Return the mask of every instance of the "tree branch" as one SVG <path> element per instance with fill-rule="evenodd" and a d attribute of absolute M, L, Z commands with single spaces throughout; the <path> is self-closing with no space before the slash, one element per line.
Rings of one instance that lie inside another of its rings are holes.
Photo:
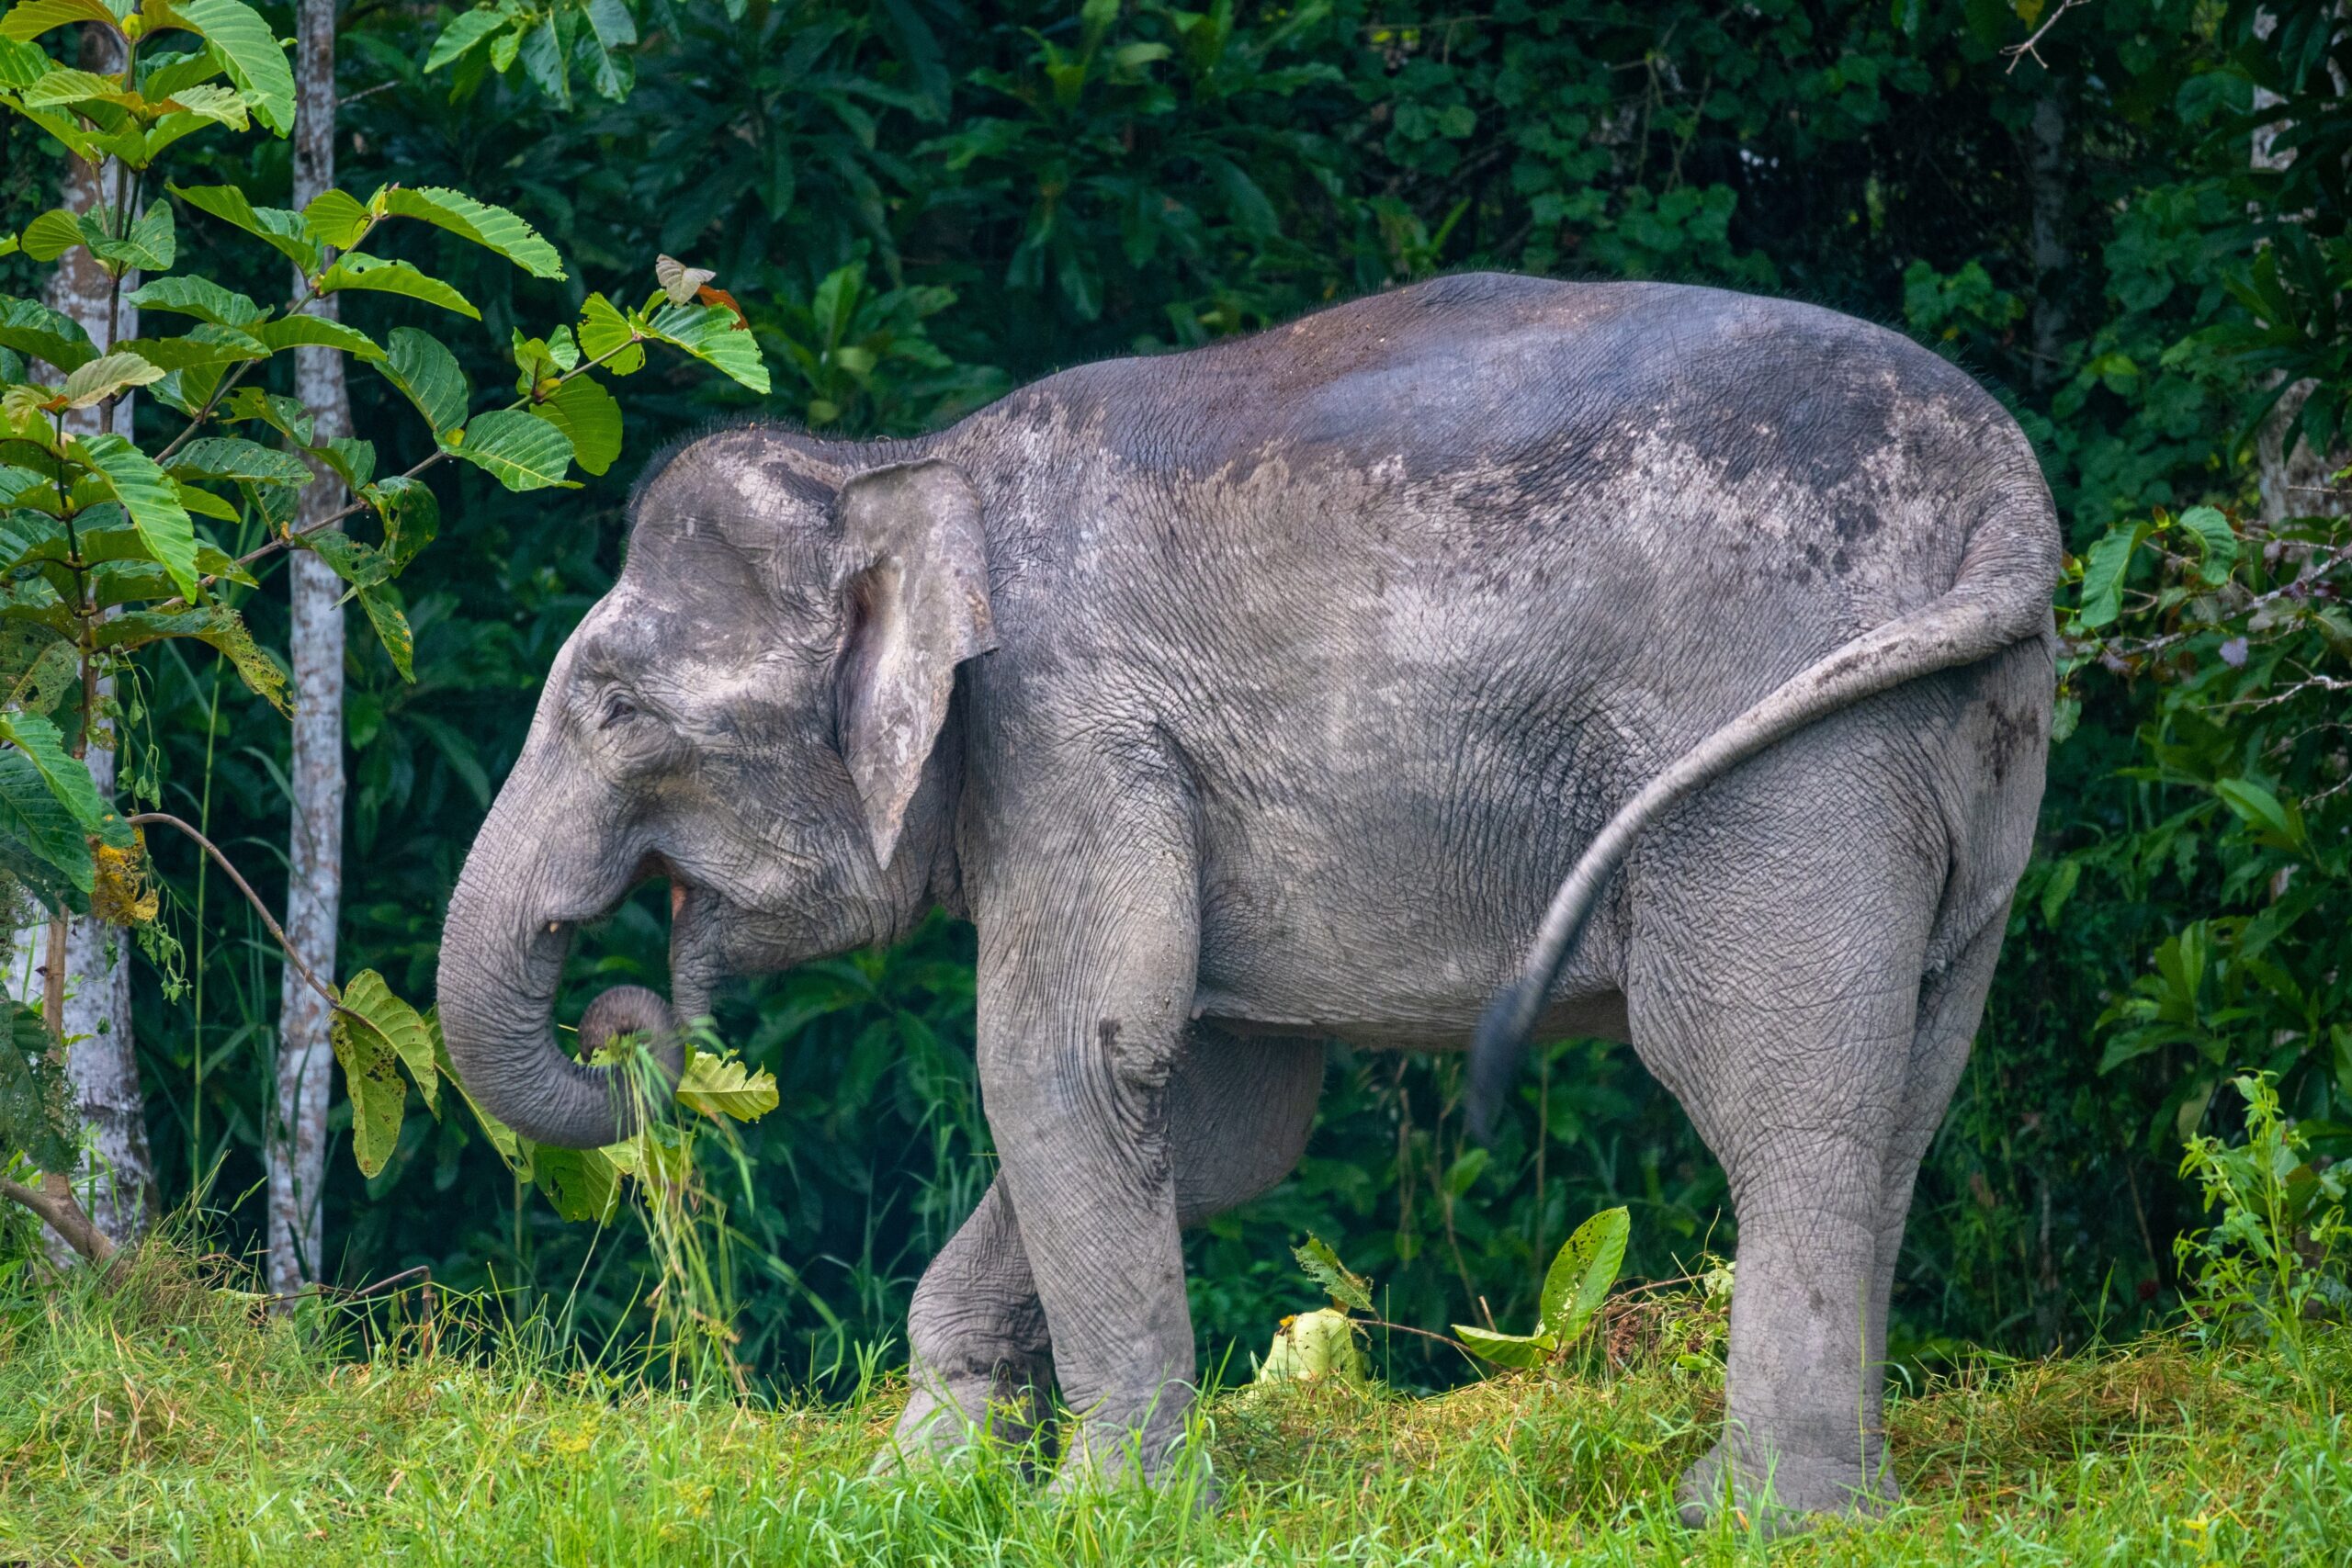
<path fill-rule="evenodd" d="M 110 1260 L 118 1251 L 116 1244 L 100 1230 L 83 1209 L 66 1176 L 51 1172 L 43 1174 L 41 1189 L 36 1190 L 9 1179 L 0 1179 L 0 1193 L 33 1212 L 85 1259 L 101 1265 Z"/>

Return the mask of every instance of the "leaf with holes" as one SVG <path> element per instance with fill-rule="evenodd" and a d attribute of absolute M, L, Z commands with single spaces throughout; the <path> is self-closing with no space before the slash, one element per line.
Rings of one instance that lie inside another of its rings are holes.
<path fill-rule="evenodd" d="M 404 1113 L 407 1088 L 400 1069 L 401 1054 L 379 1021 L 341 1006 L 333 1012 L 330 1032 L 332 1050 L 343 1070 L 352 1114 L 351 1129 L 355 1159 L 363 1174 L 371 1178 L 379 1172 L 396 1147 Z"/>
<path fill-rule="evenodd" d="M 391 992 L 388 983 L 374 970 L 363 970 L 342 988 L 342 1007 L 355 1016 L 351 1027 L 370 1030 L 390 1049 L 418 1086 L 427 1104 L 437 1114 L 438 1084 L 432 1032 L 415 1009 Z"/>
<path fill-rule="evenodd" d="M 405 261 L 382 259 L 354 252 L 339 257 L 319 279 L 319 293 L 331 294 L 357 290 L 382 292 L 416 299 L 480 321 L 480 310 L 452 286 L 424 273 Z"/>
<path fill-rule="evenodd" d="M 741 1060 L 689 1050 L 675 1092 L 678 1100 L 690 1108 L 709 1114 L 749 1122 L 775 1109 L 779 1101 L 778 1085 L 773 1075 L 764 1069 L 753 1069 Z"/>
<path fill-rule="evenodd" d="M 356 595 L 373 627 L 403 681 L 413 682 L 413 637 L 404 613 L 404 603 L 397 589 L 388 582 L 356 590 Z"/>
<path fill-rule="evenodd" d="M 1459 1324 L 1453 1325 L 1453 1332 L 1466 1348 L 1479 1358 L 1498 1365 L 1521 1370 L 1538 1367 L 1547 1360 L 1558 1346 L 1550 1335 L 1518 1336 L 1502 1334 Z"/>
<path fill-rule="evenodd" d="M 1546 1274 L 1540 1299 L 1539 1320 L 1543 1333 L 1564 1346 L 1578 1337 L 1596 1315 L 1618 1276 L 1630 1233 L 1629 1210 L 1622 1206 L 1599 1213 L 1583 1223 L 1559 1249 Z"/>
<path fill-rule="evenodd" d="M 1310 1233 L 1305 1244 L 1292 1249 L 1299 1266 L 1337 1304 L 1369 1313 L 1372 1307 L 1371 1280 L 1348 1269 L 1329 1245 Z"/>
<path fill-rule="evenodd" d="M 192 441 L 171 459 L 168 471 L 176 479 L 302 487 L 314 478 L 307 466 L 295 455 L 240 437 L 204 437 Z"/>

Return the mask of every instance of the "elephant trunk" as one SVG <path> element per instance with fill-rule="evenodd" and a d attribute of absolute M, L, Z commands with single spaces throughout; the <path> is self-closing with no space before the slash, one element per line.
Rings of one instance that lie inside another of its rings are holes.
<path fill-rule="evenodd" d="M 638 1123 L 637 1096 L 624 1072 L 571 1058 L 557 1043 L 552 1006 L 574 929 L 571 920 L 544 919 L 529 907 L 534 878 L 484 850 L 493 841 L 488 832 L 469 859 L 452 898 L 442 941 L 438 976 L 440 1022 L 451 1060 L 469 1095 L 483 1110 L 533 1142 L 571 1148 L 600 1147 L 632 1135 Z M 627 987 L 606 991 L 592 1002 L 580 1030 L 583 1058 L 621 1032 L 650 1035 L 664 1083 L 674 1084 L 683 1066 L 683 1032 L 670 1005 L 643 987 Z"/>

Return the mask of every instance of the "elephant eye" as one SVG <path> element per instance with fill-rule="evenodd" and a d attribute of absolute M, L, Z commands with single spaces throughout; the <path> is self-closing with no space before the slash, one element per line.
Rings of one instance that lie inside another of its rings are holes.
<path fill-rule="evenodd" d="M 640 710 L 629 698 L 617 691 L 606 698 L 600 728 L 608 729 L 639 716 Z"/>

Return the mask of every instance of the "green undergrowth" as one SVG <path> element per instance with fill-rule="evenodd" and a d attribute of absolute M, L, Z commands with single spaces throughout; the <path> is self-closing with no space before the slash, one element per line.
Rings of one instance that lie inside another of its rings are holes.
<path fill-rule="evenodd" d="M 1768 1546 L 1731 1523 L 1693 1534 L 1674 1522 L 1672 1477 L 1704 1447 L 1720 1409 L 1717 1307 L 1660 1295 L 1616 1302 L 1576 1376 L 1519 1373 L 1427 1398 L 1331 1382 L 1227 1390 L 1207 1402 L 1205 1430 L 1224 1502 L 1200 1514 L 1182 1497 L 1115 1493 L 1057 1502 L 1040 1495 L 1007 1454 L 902 1480 L 866 1479 L 903 1397 L 903 1383 L 877 1375 L 845 1403 L 820 1407 L 746 1399 L 726 1386 L 677 1389 L 528 1351 L 531 1325 L 489 1326 L 496 1303 L 402 1301 L 277 1317 L 223 1290 L 203 1262 L 158 1248 L 114 1272 L 17 1294 L 0 1314 L 0 1562 L 433 1564 L 1776 1562 L 1796 1563 L 2342 1563 L 2352 1556 L 2352 1346 L 2331 1331 L 2298 1374 L 2265 1356 L 2209 1350 L 2175 1337 L 2041 1362 L 1990 1361 L 1922 1382 L 1893 1404 L 1890 1427 L 1907 1502 L 1884 1522 L 1835 1526 Z"/>

